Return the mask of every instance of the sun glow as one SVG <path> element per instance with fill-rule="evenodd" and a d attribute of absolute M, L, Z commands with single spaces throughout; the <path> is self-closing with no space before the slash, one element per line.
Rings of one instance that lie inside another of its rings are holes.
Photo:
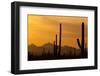
<path fill-rule="evenodd" d="M 62 24 L 62 46 L 67 45 L 73 47 L 78 48 L 77 42 L 76 39 L 79 38 L 81 42 L 81 25 L 83 21 L 85 25 L 85 43 L 87 46 L 87 31 L 88 27 L 87 26 L 88 22 L 88 18 L 86 17 L 66 16 L 44 16 L 32 15 L 28 15 L 28 45 L 35 44 L 33 45 L 41 46 L 47 43 L 53 43 L 53 42 L 55 39 L 57 33 L 58 41 L 59 43 L 59 25 Z"/>

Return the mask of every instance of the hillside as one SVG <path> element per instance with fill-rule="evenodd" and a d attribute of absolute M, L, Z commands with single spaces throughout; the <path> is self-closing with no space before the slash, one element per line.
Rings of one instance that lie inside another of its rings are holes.
<path fill-rule="evenodd" d="M 54 54 L 53 56 L 54 50 L 54 48 L 52 44 L 50 43 L 46 43 L 48 44 L 44 44 L 44 45 L 39 47 L 33 44 L 28 46 L 28 59 L 30 60 L 34 60 L 35 59 L 36 60 L 41 59 L 45 60 L 43 59 L 50 59 L 54 58 L 55 60 Z M 66 59 L 65 58 L 67 59 L 70 58 L 68 59 L 73 58 L 77 58 L 78 57 L 79 58 L 81 54 L 81 50 L 79 49 L 78 49 L 71 47 L 67 46 L 63 46 L 62 48 L 61 46 L 61 55 L 56 57 L 56 58 L 60 59 L 58 58 L 62 58 Z M 86 53 L 87 55 L 87 50 Z M 57 50 L 58 52 L 58 49 Z"/>

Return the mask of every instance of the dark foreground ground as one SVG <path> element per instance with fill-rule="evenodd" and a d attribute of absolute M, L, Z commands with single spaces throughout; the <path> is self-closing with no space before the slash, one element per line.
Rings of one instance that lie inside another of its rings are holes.
<path fill-rule="evenodd" d="M 69 54 L 71 55 L 63 55 L 55 56 L 52 54 L 43 54 L 40 56 L 34 56 L 29 53 L 28 54 L 28 61 L 41 60 L 51 60 L 64 59 L 75 59 L 88 58 L 87 52 L 85 52 L 83 57 L 82 58 L 81 54 L 77 55 L 73 54 L 75 55 L 71 54 L 73 55 Z"/>

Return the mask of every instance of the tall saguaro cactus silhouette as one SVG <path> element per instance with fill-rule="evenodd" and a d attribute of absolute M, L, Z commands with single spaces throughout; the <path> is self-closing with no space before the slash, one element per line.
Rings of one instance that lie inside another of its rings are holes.
<path fill-rule="evenodd" d="M 82 29 L 81 36 L 82 34 L 81 38 L 82 37 L 81 42 L 81 44 L 79 39 L 77 39 L 77 41 L 78 45 L 81 50 L 81 56 L 84 57 L 84 22 L 82 22 L 82 24 L 81 31 Z"/>
<path fill-rule="evenodd" d="M 61 41 L 62 29 L 62 25 L 60 23 L 60 27 L 59 38 L 59 48 L 58 55 L 60 55 L 61 51 Z"/>
<path fill-rule="evenodd" d="M 57 33 L 56 35 L 56 41 L 54 41 L 54 56 L 57 56 Z"/>

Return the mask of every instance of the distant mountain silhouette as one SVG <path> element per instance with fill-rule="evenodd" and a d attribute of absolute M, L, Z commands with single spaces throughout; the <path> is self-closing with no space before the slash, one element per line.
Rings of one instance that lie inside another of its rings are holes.
<path fill-rule="evenodd" d="M 35 55 L 38 56 L 36 55 L 41 55 L 43 52 L 48 53 L 48 52 L 53 53 L 53 45 L 50 43 L 46 43 L 48 44 L 44 44 L 44 45 L 39 47 L 33 44 L 29 45 L 28 48 L 28 52 L 35 56 Z M 67 54 L 65 55 L 72 53 L 70 54 L 77 53 L 75 54 L 80 54 L 80 50 L 72 47 L 67 46 L 63 46 L 62 48 L 61 46 L 61 53 L 62 55 Z"/>
<path fill-rule="evenodd" d="M 32 54 L 33 55 L 41 55 L 44 50 L 47 54 L 48 51 L 50 51 L 51 54 L 53 51 L 53 45 L 51 43 L 47 43 L 47 44 L 42 45 L 44 46 L 39 46 L 39 47 L 33 44 L 29 45 L 28 48 L 28 52 Z"/>
<path fill-rule="evenodd" d="M 52 44 L 51 43 L 47 43 L 42 46 L 44 46 L 49 47 L 47 46 L 52 47 Z"/>

